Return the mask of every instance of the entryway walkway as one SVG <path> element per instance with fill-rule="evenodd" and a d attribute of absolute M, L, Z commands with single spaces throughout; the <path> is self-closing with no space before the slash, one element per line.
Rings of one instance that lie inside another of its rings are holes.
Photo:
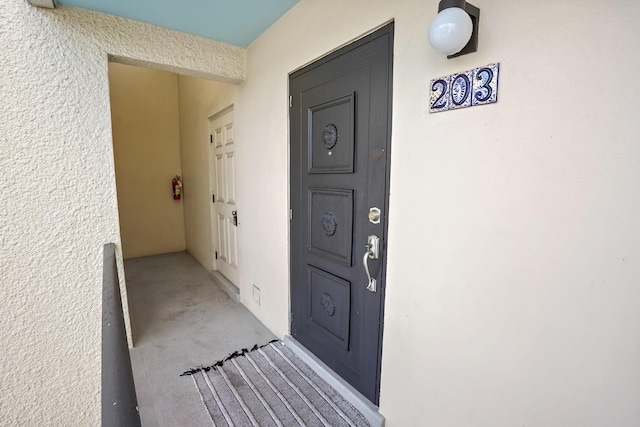
<path fill-rule="evenodd" d="M 190 376 L 180 377 L 181 373 L 193 367 L 210 365 L 238 349 L 266 343 L 276 337 L 241 304 L 233 301 L 211 280 L 207 271 L 186 252 L 125 260 L 125 271 L 135 348 L 131 349 L 131 358 L 138 402 L 143 427 L 211 426 L 211 421 Z"/>

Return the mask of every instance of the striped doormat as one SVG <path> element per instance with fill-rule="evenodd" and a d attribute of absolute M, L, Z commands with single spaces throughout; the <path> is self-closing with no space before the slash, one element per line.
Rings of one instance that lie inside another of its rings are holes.
<path fill-rule="evenodd" d="M 244 350 L 234 353 L 211 367 L 187 371 L 182 375 L 191 375 L 215 426 L 332 426 L 371 426 L 360 412 L 359 412 L 280 341 L 275 341 L 261 347 L 254 347 L 251 351 Z"/>

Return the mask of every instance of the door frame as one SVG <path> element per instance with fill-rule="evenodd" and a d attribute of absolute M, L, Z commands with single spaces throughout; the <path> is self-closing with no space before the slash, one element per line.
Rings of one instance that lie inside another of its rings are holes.
<path fill-rule="evenodd" d="M 215 203 L 212 202 L 212 196 L 216 190 L 212 182 L 212 175 L 217 180 L 215 167 L 212 171 L 211 158 L 213 148 L 210 140 L 208 147 L 208 162 L 209 184 L 209 223 L 211 227 L 211 231 L 210 235 L 211 243 L 212 271 L 218 271 L 218 259 L 216 255 L 218 251 L 217 244 L 218 240 L 217 231 L 213 225 L 216 213 L 215 208 Z M 232 103 L 207 117 L 207 129 L 209 136 L 213 135 L 213 129 L 210 127 L 213 121 L 231 111 L 234 111 L 234 104 Z"/>
<path fill-rule="evenodd" d="M 393 89 L 394 77 L 393 70 L 394 60 L 393 55 L 395 44 L 395 20 L 390 20 L 357 38 L 337 47 L 329 52 L 290 72 L 288 76 L 288 93 L 289 99 L 288 120 L 288 137 L 289 177 L 288 200 L 289 210 L 288 267 L 289 296 L 288 331 L 290 335 L 292 331 L 293 304 L 291 291 L 293 266 L 292 257 L 292 210 L 293 190 L 300 191 L 299 185 L 293 182 L 294 175 L 293 166 L 293 160 L 298 161 L 292 158 L 292 136 L 291 132 L 292 106 L 291 80 L 296 76 L 326 63 L 342 55 L 367 43 L 381 34 L 386 33 L 390 34 L 391 42 L 389 46 L 389 78 L 387 92 L 387 132 L 385 136 L 386 142 L 386 165 L 384 177 L 385 186 L 384 191 L 385 197 L 383 210 L 385 218 L 381 237 L 382 245 L 382 255 L 380 263 L 380 280 L 378 284 L 378 291 L 380 295 L 380 326 L 379 331 L 376 376 L 376 393 L 374 401 L 375 406 L 379 404 L 381 380 L 381 370 L 383 346 L 384 317 L 386 297 L 388 247 L 387 243 L 389 236 L 388 230 L 390 214 L 389 208 L 390 204 L 390 183 L 391 161 L 393 102 Z"/>

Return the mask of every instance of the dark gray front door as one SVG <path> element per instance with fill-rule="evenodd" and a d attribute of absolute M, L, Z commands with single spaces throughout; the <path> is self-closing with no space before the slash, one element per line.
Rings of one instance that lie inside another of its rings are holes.
<path fill-rule="evenodd" d="M 374 403 L 378 402 L 385 281 L 385 250 L 388 196 L 388 179 L 390 135 L 393 28 L 392 24 L 290 75 L 291 113 L 291 203 L 292 209 L 291 232 L 291 334 L 302 344 Z M 377 259 L 365 256 L 369 236 L 378 236 L 380 249 Z M 368 279 L 365 263 L 374 282 Z M 376 218 L 375 208 L 379 209 L 380 215 Z"/>

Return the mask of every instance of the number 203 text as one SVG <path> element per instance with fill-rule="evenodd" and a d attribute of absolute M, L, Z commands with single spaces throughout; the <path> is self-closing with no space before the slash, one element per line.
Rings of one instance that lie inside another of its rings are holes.
<path fill-rule="evenodd" d="M 493 63 L 486 66 L 475 68 L 471 70 L 431 80 L 430 85 L 430 113 L 450 110 L 493 103 L 497 102 L 499 69 L 499 63 Z"/>

